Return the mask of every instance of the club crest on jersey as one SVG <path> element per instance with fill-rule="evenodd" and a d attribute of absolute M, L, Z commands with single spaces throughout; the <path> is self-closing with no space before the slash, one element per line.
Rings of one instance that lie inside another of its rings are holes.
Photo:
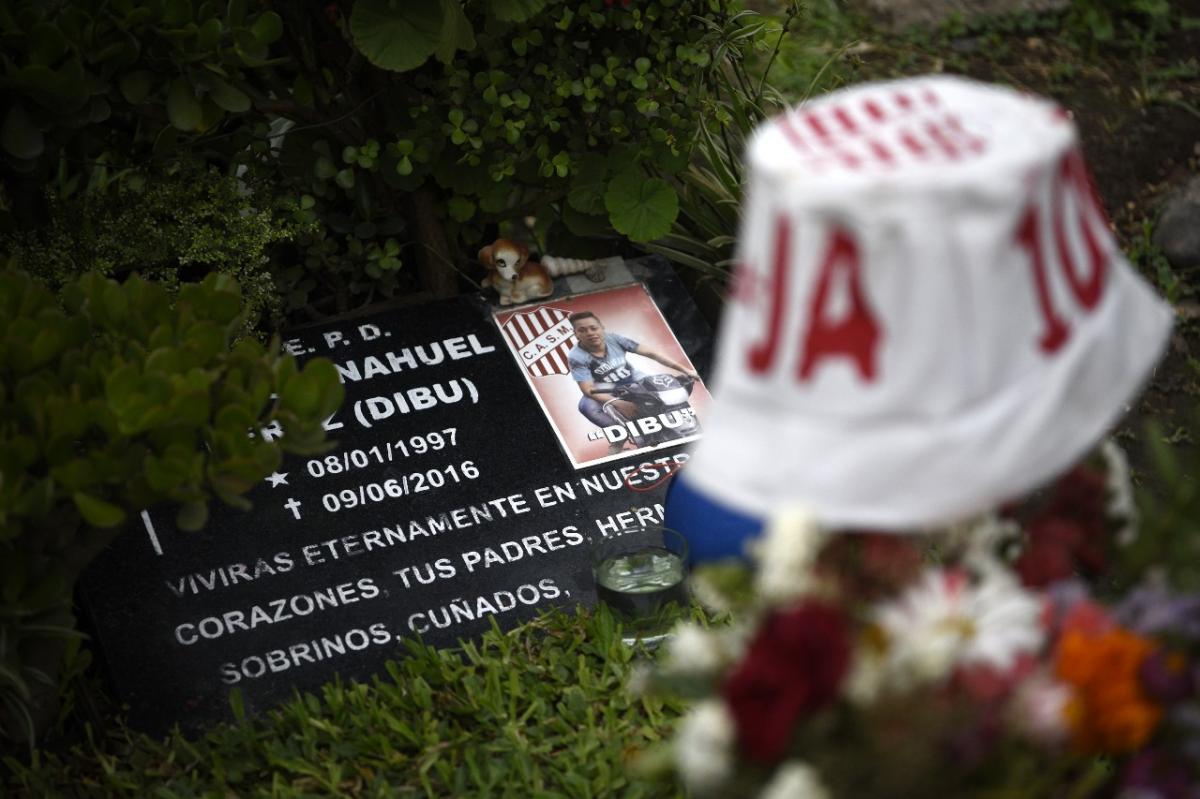
<path fill-rule="evenodd" d="M 534 377 L 545 377 L 553 375 L 569 375 L 568 354 L 576 342 L 568 317 L 569 312 L 553 307 L 541 307 L 533 310 L 517 312 L 502 324 L 503 332 L 517 353 L 523 366 Z"/>

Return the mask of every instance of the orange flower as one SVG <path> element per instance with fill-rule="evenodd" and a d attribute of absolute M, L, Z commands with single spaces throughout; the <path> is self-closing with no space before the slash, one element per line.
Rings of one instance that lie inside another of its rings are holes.
<path fill-rule="evenodd" d="M 1099 635 L 1088 635 L 1078 630 L 1069 630 L 1060 637 L 1056 661 L 1057 676 L 1075 690 L 1075 696 L 1066 711 L 1073 742 L 1080 751 L 1087 753 L 1127 753 L 1141 748 L 1154 732 L 1163 713 L 1162 707 L 1147 697 L 1140 683 L 1139 670 L 1143 662 L 1155 650 L 1152 642 L 1120 628 L 1115 628 Z"/>

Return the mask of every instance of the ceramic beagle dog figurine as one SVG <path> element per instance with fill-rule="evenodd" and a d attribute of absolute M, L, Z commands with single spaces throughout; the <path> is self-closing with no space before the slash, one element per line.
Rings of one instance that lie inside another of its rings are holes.
<path fill-rule="evenodd" d="M 529 260 L 529 249 L 520 243 L 505 239 L 500 239 L 482 248 L 478 254 L 479 261 L 488 271 L 482 282 L 482 286 L 495 288 L 499 295 L 501 305 L 509 305 L 549 296 L 553 293 L 553 278 L 563 275 L 583 273 L 594 282 L 603 281 L 605 274 L 603 262 L 558 257 L 547 255 L 539 261 Z"/>

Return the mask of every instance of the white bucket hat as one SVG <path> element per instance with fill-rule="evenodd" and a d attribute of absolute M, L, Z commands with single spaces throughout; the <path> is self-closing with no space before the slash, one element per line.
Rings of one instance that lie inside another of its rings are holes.
<path fill-rule="evenodd" d="M 1051 101 L 964 79 L 938 76 L 864 85 L 836 92 L 763 124 L 748 146 L 748 183 L 734 286 L 721 325 L 714 389 L 717 404 L 682 479 L 692 493 L 742 514 L 763 518 L 785 506 L 805 503 L 824 525 L 899 531 L 948 522 L 1023 494 L 1070 466 L 1114 423 L 1161 355 L 1173 313 L 1135 273 L 1120 253 L 1093 193 L 1073 122 Z"/>

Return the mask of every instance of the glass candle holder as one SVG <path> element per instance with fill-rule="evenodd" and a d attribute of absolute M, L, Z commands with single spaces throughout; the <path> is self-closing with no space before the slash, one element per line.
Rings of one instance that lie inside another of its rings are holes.
<path fill-rule="evenodd" d="M 687 604 L 689 597 L 686 578 L 688 570 L 688 545 L 683 535 L 675 530 L 660 526 L 650 526 L 623 531 L 598 541 L 593 550 L 592 566 L 598 598 L 621 620 L 626 634 L 623 640 L 629 645 L 638 641 L 649 646 L 655 646 L 662 641 Z"/>

